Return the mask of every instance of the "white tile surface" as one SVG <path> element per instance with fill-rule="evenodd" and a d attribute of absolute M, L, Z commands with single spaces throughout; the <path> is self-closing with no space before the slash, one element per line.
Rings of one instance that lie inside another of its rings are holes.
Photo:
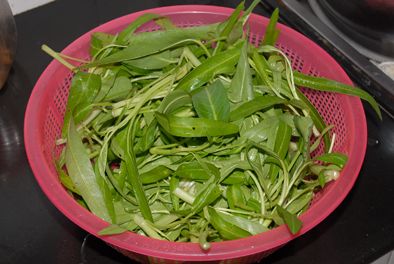
<path fill-rule="evenodd" d="M 394 264 L 394 252 L 392 252 L 394 251 L 390 252 L 390 257 L 388 263 L 389 264 Z"/>
<path fill-rule="evenodd" d="M 10 6 L 13 14 L 15 15 L 26 11 L 34 8 L 54 1 L 55 0 L 8 0 Z"/>
<path fill-rule="evenodd" d="M 370 264 L 394 264 L 394 255 L 393 251 L 392 251 L 381 257 L 375 261 Z"/>

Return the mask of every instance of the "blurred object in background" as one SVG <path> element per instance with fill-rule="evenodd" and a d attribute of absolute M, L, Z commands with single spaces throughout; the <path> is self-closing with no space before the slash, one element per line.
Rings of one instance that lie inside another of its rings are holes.
<path fill-rule="evenodd" d="M 10 7 L 12 11 L 13 15 L 16 15 L 35 8 L 46 4 L 55 1 L 53 0 L 27 0 L 29 1 L 23 0 L 8 0 Z"/>
<path fill-rule="evenodd" d="M 389 61 L 394 60 L 394 0 L 350 0 L 346 1 L 340 0 L 309 0 L 310 5 L 314 11 L 329 27 L 332 22 L 331 28 L 339 34 L 343 38 L 356 45 L 356 48 L 364 55 L 376 61 Z"/>
<path fill-rule="evenodd" d="M 17 39 L 15 22 L 9 5 L 7 0 L 0 0 L 0 89 L 2 88 L 6 80 L 11 67 L 13 62 L 13 60 L 16 50 Z"/>

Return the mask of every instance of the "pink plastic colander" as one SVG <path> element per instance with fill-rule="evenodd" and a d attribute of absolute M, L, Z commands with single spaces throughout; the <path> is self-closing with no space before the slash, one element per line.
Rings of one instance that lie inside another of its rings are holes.
<path fill-rule="evenodd" d="M 146 237 L 130 232 L 119 235 L 100 237 L 107 243 L 131 258 L 141 262 L 167 263 L 200 262 L 250 263 L 258 261 L 286 243 L 314 227 L 330 214 L 343 200 L 352 187 L 361 168 L 366 148 L 366 122 L 362 104 L 358 98 L 336 94 L 305 90 L 306 95 L 316 107 L 327 123 L 335 125 L 336 143 L 334 150 L 348 154 L 349 160 L 338 179 L 316 194 L 309 210 L 300 216 L 304 226 L 296 236 L 292 235 L 284 225 L 262 234 L 238 240 L 212 243 L 211 250 L 203 253 L 198 244 L 163 241 Z M 55 140 L 60 136 L 72 73 L 56 61 L 52 61 L 39 78 L 32 92 L 25 115 L 24 133 L 27 156 L 36 179 L 44 192 L 55 206 L 68 218 L 83 229 L 94 235 L 108 224 L 82 207 L 68 194 L 59 181 L 54 164 L 54 159 L 60 152 L 60 147 L 55 145 Z M 77 39 L 62 52 L 72 57 L 87 58 L 91 33 L 96 31 L 116 33 L 142 14 L 149 12 L 168 16 L 178 26 L 192 26 L 223 21 L 234 10 L 222 7 L 189 5 L 158 8 L 135 13 L 118 18 L 96 28 Z M 335 60 L 317 45 L 302 35 L 283 25 L 277 25 L 281 32 L 278 41 L 278 47 L 284 51 L 292 61 L 293 68 L 308 74 L 327 77 L 349 84 L 352 82 Z M 251 43 L 257 43 L 264 32 L 269 19 L 253 14 L 250 18 Z M 149 31 L 158 29 L 154 23 L 147 23 L 139 31 Z"/>

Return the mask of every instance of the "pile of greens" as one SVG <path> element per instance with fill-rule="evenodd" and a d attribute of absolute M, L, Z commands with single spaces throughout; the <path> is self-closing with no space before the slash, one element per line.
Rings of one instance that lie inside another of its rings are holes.
<path fill-rule="evenodd" d="M 380 113 L 375 100 L 362 90 L 322 78 L 308 76 L 292 70 L 290 60 L 275 45 L 279 32 L 276 26 L 278 10 L 274 12 L 260 44 L 256 47 L 248 42 L 248 18 L 258 1 L 254 1 L 244 12 L 244 2 L 240 3 L 229 18 L 221 23 L 192 27 L 178 28 L 168 18 L 153 14 L 142 15 L 118 34 L 94 33 L 91 37 L 90 61 L 80 60 L 55 52 L 46 46 L 42 48 L 74 72 L 65 115 L 62 136 L 57 143 L 65 146 L 56 164 L 61 182 L 75 199 L 97 216 L 111 224 L 99 233 L 103 235 L 118 234 L 127 230 L 158 239 L 199 242 L 203 250 L 210 248 L 210 242 L 235 239 L 261 233 L 285 223 L 293 234 L 297 233 L 303 225 L 298 218 L 309 206 L 314 194 L 328 182 L 336 179 L 348 159 L 345 155 L 332 152 L 334 141 L 330 134 L 332 126 L 326 125 L 316 109 L 300 91 L 299 87 L 356 95 L 366 100 Z M 140 26 L 152 20 L 163 29 L 151 32 L 135 33 Z M 324 153 L 313 158 L 310 154 L 324 143 Z M 70 61 L 83 62 L 77 68 Z"/>

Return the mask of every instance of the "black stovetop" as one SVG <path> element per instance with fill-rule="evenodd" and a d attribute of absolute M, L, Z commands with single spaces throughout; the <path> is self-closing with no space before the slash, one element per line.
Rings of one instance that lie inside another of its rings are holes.
<path fill-rule="evenodd" d="M 64 217 L 48 200 L 38 186 L 28 164 L 24 149 L 23 138 L 23 121 L 25 108 L 30 94 L 35 82 L 51 59 L 40 50 L 41 44 L 45 43 L 57 50 L 61 50 L 79 36 L 98 25 L 125 14 L 141 10 L 165 5 L 186 4 L 210 4 L 234 7 L 238 1 L 220 0 L 151 0 L 137 1 L 119 0 L 115 1 L 95 0 L 58 0 L 50 4 L 16 16 L 16 22 L 18 30 L 18 46 L 16 59 L 7 84 L 0 92 L 0 207 L 2 211 L 0 218 L 0 263 L 129 263 L 129 260 L 96 238 L 89 235 Z M 314 229 L 286 245 L 261 262 L 265 263 L 368 263 L 394 248 L 394 174 L 391 166 L 394 161 L 394 121 L 384 114 L 382 122 L 377 121 L 369 107 L 365 106 L 368 124 L 369 137 L 367 152 L 362 170 L 354 187 L 342 204 L 326 219 Z M 257 7 L 255 13 L 266 14 L 262 7 Z"/>

